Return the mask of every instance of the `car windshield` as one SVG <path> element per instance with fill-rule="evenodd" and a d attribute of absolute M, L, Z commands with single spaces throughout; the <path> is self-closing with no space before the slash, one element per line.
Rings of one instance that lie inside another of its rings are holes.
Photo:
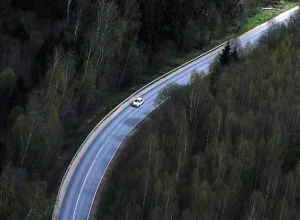
<path fill-rule="evenodd" d="M 137 99 L 134 101 L 138 103 L 142 102 L 142 99 Z"/>

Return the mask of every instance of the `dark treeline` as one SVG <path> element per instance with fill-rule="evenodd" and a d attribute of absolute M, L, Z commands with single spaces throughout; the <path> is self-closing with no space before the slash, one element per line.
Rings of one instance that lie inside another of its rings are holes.
<path fill-rule="evenodd" d="M 173 85 L 163 92 L 158 100 L 169 98 L 151 118 L 135 136 L 128 141 L 128 148 L 123 151 L 105 191 L 98 213 L 100 219 L 182 219 L 186 220 L 223 219 L 275 219 L 295 220 L 300 218 L 300 135 L 300 18 L 299 14 L 290 21 L 289 26 L 273 26 L 261 40 L 261 46 L 251 53 L 238 58 L 234 50 L 227 45 L 218 61 L 213 65 L 209 76 L 203 77 L 198 73 L 194 74 L 189 85 L 185 86 Z"/>
<path fill-rule="evenodd" d="M 144 74 L 151 74 L 163 66 L 171 53 L 188 51 L 194 48 L 200 48 L 208 44 L 213 39 L 221 36 L 234 26 L 237 20 L 242 20 L 253 14 L 260 6 L 280 2 L 276 0 L 255 0 L 251 1 L 229 0 L 225 1 L 215 0 L 204 1 L 194 0 L 153 0 L 149 1 L 139 0 L 1 0 L 0 7 L 0 94 L 1 98 L 0 121 L 0 219 L 45 219 L 51 216 L 56 193 L 63 173 L 80 143 L 76 143 L 77 137 L 86 131 L 87 122 L 99 115 L 104 114 L 110 106 L 111 97 L 127 88 L 132 88 Z"/>

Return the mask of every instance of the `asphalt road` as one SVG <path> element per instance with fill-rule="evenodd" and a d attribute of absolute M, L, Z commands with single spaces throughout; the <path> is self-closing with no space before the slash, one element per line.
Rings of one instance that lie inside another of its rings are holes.
<path fill-rule="evenodd" d="M 106 125 L 90 145 L 81 159 L 72 176 L 67 189 L 59 211 L 59 219 L 64 220 L 83 220 L 88 219 L 95 196 L 102 179 L 109 164 L 114 155 L 121 144 L 126 137 L 135 126 L 152 111 L 157 107 L 156 98 L 160 91 L 164 89 L 167 84 L 172 83 L 185 84 L 189 83 L 191 74 L 194 70 L 208 72 L 209 64 L 215 59 L 219 52 L 212 52 L 197 64 L 183 71 L 155 87 L 141 96 L 145 99 L 144 105 L 139 108 L 135 108 L 131 106 L 127 106 Z M 240 40 L 243 47 L 249 42 L 254 46 L 257 42 L 258 38 L 265 32 L 270 24 L 266 26 L 261 26 L 247 36 L 243 36 Z M 277 21 L 282 21 L 288 18 L 289 15 L 285 15 L 278 18 Z"/>

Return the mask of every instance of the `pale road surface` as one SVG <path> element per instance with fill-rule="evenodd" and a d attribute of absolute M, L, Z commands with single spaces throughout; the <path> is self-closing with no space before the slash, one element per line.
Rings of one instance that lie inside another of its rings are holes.
<path fill-rule="evenodd" d="M 61 192 L 64 196 L 59 211 L 59 219 L 64 220 L 84 220 L 89 218 L 91 209 L 98 187 L 113 156 L 125 138 L 136 125 L 152 111 L 157 107 L 156 98 L 160 91 L 165 88 L 167 84 L 172 83 L 185 84 L 189 83 L 191 74 L 194 70 L 208 72 L 209 65 L 216 57 L 219 54 L 220 50 L 216 50 L 201 58 L 199 62 L 193 65 L 173 76 L 168 78 L 163 82 L 153 87 L 153 88 L 141 95 L 145 100 L 144 105 L 139 108 L 135 108 L 129 105 L 124 108 L 103 127 L 101 131 L 97 134 L 86 150 L 75 168 L 65 192 Z M 259 37 L 266 31 L 270 24 L 270 23 L 258 27 L 252 31 L 243 35 L 240 39 L 242 46 L 244 46 L 249 42 L 254 45 Z M 291 12 L 289 11 L 276 18 L 277 21 L 282 21 L 288 18 Z"/>

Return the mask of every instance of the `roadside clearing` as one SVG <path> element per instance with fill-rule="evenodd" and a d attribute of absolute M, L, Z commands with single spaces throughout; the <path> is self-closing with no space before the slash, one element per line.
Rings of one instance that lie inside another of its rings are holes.
<path fill-rule="evenodd" d="M 217 53 L 221 51 L 226 43 L 224 43 L 203 54 L 171 71 L 162 76 L 148 84 L 130 96 L 121 103 L 114 109 L 105 117 L 98 124 L 92 131 L 85 140 L 75 155 L 66 172 L 63 178 L 59 191 L 53 213 L 52 219 L 58 219 L 59 212 L 64 196 L 73 173 L 82 157 L 87 149 L 88 149 L 89 145 L 107 124 L 107 123 L 128 105 L 131 103 L 136 96 L 140 96 L 162 82 L 172 77 L 178 73 L 194 65 L 208 56 Z M 254 32 L 263 26 L 264 26 L 269 22 L 267 22 L 242 35 L 240 38 L 243 38 Z M 288 11 L 287 11 L 277 17 L 282 17 L 286 13 L 291 13 L 294 11 L 298 10 L 298 6 Z"/>

